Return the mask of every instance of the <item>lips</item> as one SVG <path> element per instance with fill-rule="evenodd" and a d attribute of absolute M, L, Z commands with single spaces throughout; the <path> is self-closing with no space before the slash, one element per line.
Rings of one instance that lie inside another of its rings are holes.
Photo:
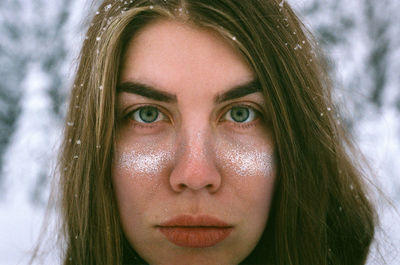
<path fill-rule="evenodd" d="M 213 217 L 203 215 L 195 217 L 188 215 L 180 215 L 163 223 L 157 227 L 162 234 L 171 242 L 176 245 L 183 247 L 196 248 L 204 248 L 213 246 L 227 238 L 234 228 L 225 222 Z"/>

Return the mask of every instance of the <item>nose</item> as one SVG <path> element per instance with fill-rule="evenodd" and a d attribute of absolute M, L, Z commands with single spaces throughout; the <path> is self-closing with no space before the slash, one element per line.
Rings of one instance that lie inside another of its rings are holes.
<path fill-rule="evenodd" d="M 186 190 L 197 191 L 206 190 L 210 193 L 214 193 L 218 191 L 221 185 L 221 176 L 215 165 L 214 157 L 211 145 L 210 136 L 211 134 L 204 133 L 199 131 L 193 133 L 187 134 L 181 138 L 179 145 L 180 147 L 178 153 L 177 161 L 174 168 L 171 173 L 169 181 L 172 188 L 175 192 L 183 192 Z"/>

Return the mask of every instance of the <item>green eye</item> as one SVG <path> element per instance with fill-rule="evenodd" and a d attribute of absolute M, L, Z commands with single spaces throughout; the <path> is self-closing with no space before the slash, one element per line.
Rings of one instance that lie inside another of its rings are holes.
<path fill-rule="evenodd" d="M 242 123 L 254 121 L 257 116 L 256 110 L 250 107 L 242 106 L 234 106 L 229 111 L 228 110 L 224 116 L 224 119 L 238 123 Z"/>
<path fill-rule="evenodd" d="M 132 113 L 132 119 L 138 122 L 145 123 L 151 123 L 157 121 L 160 115 L 160 111 L 155 107 L 149 106 L 145 106 L 147 107 L 143 107 L 139 108 Z"/>
<path fill-rule="evenodd" d="M 232 119 L 236 122 L 242 123 L 243 122 L 247 120 L 250 115 L 250 112 L 248 108 L 240 107 L 233 107 L 230 111 L 230 115 Z"/>

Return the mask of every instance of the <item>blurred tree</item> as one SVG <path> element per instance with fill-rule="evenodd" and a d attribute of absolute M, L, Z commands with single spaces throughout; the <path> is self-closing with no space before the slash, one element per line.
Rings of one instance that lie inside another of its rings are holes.
<path fill-rule="evenodd" d="M 9 145 L 11 137 L 16 129 L 16 122 L 24 107 L 21 103 L 21 98 L 25 92 L 22 83 L 30 71 L 29 65 L 38 65 L 47 74 L 49 81 L 47 92 L 51 100 L 49 112 L 53 112 L 59 120 L 63 115 L 63 107 L 65 100 L 67 81 L 66 75 L 68 70 L 66 59 L 70 50 L 68 38 L 68 24 L 72 11 L 73 1 L 67 0 L 50 1 L 44 0 L 6 0 L 0 2 L 0 102 L 0 184 L 4 183 L 4 156 Z M 43 179 L 38 179 L 36 183 L 43 183 Z"/>
<path fill-rule="evenodd" d="M 382 107 L 383 95 L 387 83 L 388 75 L 388 69 L 387 69 L 390 53 L 391 36 L 388 34 L 391 26 L 391 17 L 387 16 L 390 6 L 388 0 L 379 1 L 365 0 L 364 13 L 366 30 L 370 44 L 369 47 L 369 52 L 366 63 L 366 76 L 370 77 L 370 86 L 369 90 L 370 96 L 370 101 L 378 107 Z"/>
<path fill-rule="evenodd" d="M 11 145 L 9 145 L 5 153 L 3 171 L 6 177 L 4 182 L 7 189 L 3 196 L 9 197 L 13 195 L 13 200 L 18 200 L 22 202 L 27 201 L 37 204 L 45 203 L 47 199 L 49 179 L 55 162 L 52 158 L 56 156 L 56 139 L 60 132 L 61 122 L 51 110 L 52 101 L 48 91 L 52 81 L 51 77 L 39 64 L 31 63 L 27 68 L 27 74 L 22 83 L 23 92 L 20 101 L 22 107 L 21 112 L 16 122 L 16 128 L 11 137 Z"/>
<path fill-rule="evenodd" d="M 399 85 L 392 85 L 399 82 L 399 77 L 393 76 L 391 65 L 395 65 L 399 58 L 393 55 L 400 49 L 399 34 L 393 34 L 394 30 L 399 28 L 400 24 L 398 19 L 400 11 L 398 0 L 384 0 L 380 1 L 370 0 L 356 0 L 352 1 L 338 0 L 292 0 L 291 2 L 295 5 L 300 13 L 306 18 L 327 54 L 338 102 L 343 104 L 341 97 L 346 99 L 346 107 L 349 113 L 344 117 L 346 122 L 352 127 L 359 120 L 366 117 L 372 112 L 380 112 L 383 105 L 391 104 L 393 97 L 397 97 L 400 103 L 400 94 L 393 90 L 399 90 Z"/>

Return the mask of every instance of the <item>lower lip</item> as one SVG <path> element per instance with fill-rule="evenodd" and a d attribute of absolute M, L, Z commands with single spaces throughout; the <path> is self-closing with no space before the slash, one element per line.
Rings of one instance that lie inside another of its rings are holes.
<path fill-rule="evenodd" d="M 168 240 L 176 245 L 183 247 L 196 248 L 204 248 L 213 246 L 227 238 L 233 229 L 230 227 L 159 227 L 160 232 L 164 234 Z"/>

